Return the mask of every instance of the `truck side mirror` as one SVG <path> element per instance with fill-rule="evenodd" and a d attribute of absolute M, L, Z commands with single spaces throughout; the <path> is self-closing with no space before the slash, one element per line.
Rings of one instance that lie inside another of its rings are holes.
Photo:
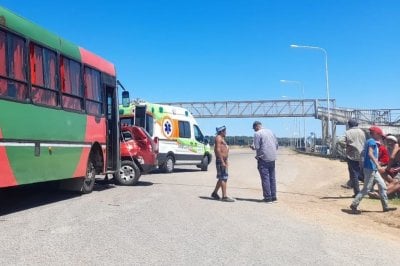
<path fill-rule="evenodd" d="M 123 107 L 129 107 L 130 102 L 130 98 L 129 93 L 128 91 L 122 91 L 122 103 Z"/>

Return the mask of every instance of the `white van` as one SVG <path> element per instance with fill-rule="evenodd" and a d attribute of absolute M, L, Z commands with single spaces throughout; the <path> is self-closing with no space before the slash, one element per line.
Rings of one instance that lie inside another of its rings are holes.
<path fill-rule="evenodd" d="M 158 156 L 159 168 L 165 172 L 169 173 L 173 171 L 175 165 L 195 165 L 203 171 L 207 171 L 212 158 L 209 145 L 201 131 L 195 119 L 189 111 L 183 108 L 167 105 L 163 105 L 144 102 L 140 103 L 131 103 L 129 107 L 120 106 L 120 119 L 121 125 L 135 125 L 143 127 L 153 138 L 157 136 L 159 143 L 159 152 Z"/>

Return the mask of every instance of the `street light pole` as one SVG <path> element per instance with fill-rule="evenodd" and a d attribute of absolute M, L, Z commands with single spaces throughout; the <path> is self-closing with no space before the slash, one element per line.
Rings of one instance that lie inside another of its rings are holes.
<path fill-rule="evenodd" d="M 328 58 L 327 51 L 323 48 L 317 46 L 299 45 L 297 45 L 293 44 L 289 46 L 292 48 L 299 48 L 312 49 L 319 50 L 323 52 L 325 56 L 325 66 L 326 86 L 327 102 L 328 122 L 328 139 L 330 136 L 330 94 L 329 85 L 328 66 Z M 330 142 L 329 145 L 330 147 Z"/>
<path fill-rule="evenodd" d="M 281 83 L 293 83 L 298 85 L 301 90 L 302 94 L 302 101 L 303 99 L 302 106 L 303 124 L 303 134 L 304 148 L 306 148 L 306 132 L 305 134 L 306 128 L 305 118 L 304 103 L 304 87 L 302 82 L 301 81 L 293 80 L 280 80 Z"/>

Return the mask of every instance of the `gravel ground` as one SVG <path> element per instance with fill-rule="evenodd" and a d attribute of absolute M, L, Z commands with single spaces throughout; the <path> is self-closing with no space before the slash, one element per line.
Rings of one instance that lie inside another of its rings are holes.
<path fill-rule="evenodd" d="M 172 174 L 154 174 L 142 176 L 140 185 L 133 187 L 118 187 L 111 185 L 98 185 L 92 194 L 80 196 L 66 192 L 59 192 L 34 186 L 20 189 L 9 189 L 0 191 L 0 232 L 2 243 L 0 250 L 0 265 L 190 265 L 261 265 L 369 265 L 386 264 L 397 265 L 400 256 L 387 250 L 398 250 L 398 230 L 380 221 L 396 217 L 397 213 L 382 214 L 377 203 L 366 199 L 360 204 L 368 211 L 359 216 L 349 215 L 346 210 L 351 201 L 351 192 L 340 188 L 340 184 L 345 182 L 347 174 L 345 164 L 341 162 L 295 154 L 287 149 L 280 150 L 277 164 L 279 201 L 276 205 L 259 202 L 262 194 L 255 160 L 251 151 L 238 149 L 230 152 L 230 177 L 228 193 L 237 200 L 233 204 L 209 199 L 216 181 L 214 161 L 207 172 L 202 172 L 195 168 L 183 167 Z"/>

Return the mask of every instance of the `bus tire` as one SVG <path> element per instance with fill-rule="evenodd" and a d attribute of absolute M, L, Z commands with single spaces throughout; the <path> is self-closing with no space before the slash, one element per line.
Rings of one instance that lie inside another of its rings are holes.
<path fill-rule="evenodd" d="M 168 155 L 166 158 L 165 162 L 162 164 L 161 169 L 163 172 L 168 173 L 172 173 L 174 169 L 174 159 L 172 155 Z"/>
<path fill-rule="evenodd" d="M 206 155 L 205 155 L 202 160 L 201 165 L 200 167 L 201 171 L 206 171 L 208 170 L 209 160 L 208 156 Z"/>
<path fill-rule="evenodd" d="M 87 194 L 92 192 L 94 187 L 95 181 L 96 170 L 95 167 L 95 163 L 91 156 L 89 156 L 86 172 L 86 175 L 83 180 L 81 190 L 80 192 L 83 194 Z"/>
<path fill-rule="evenodd" d="M 121 167 L 118 174 L 115 175 L 115 183 L 119 185 L 125 186 L 129 186 L 137 184 L 141 175 L 140 169 L 139 168 L 136 164 L 135 162 L 129 160 L 125 160 L 121 162 Z"/>

